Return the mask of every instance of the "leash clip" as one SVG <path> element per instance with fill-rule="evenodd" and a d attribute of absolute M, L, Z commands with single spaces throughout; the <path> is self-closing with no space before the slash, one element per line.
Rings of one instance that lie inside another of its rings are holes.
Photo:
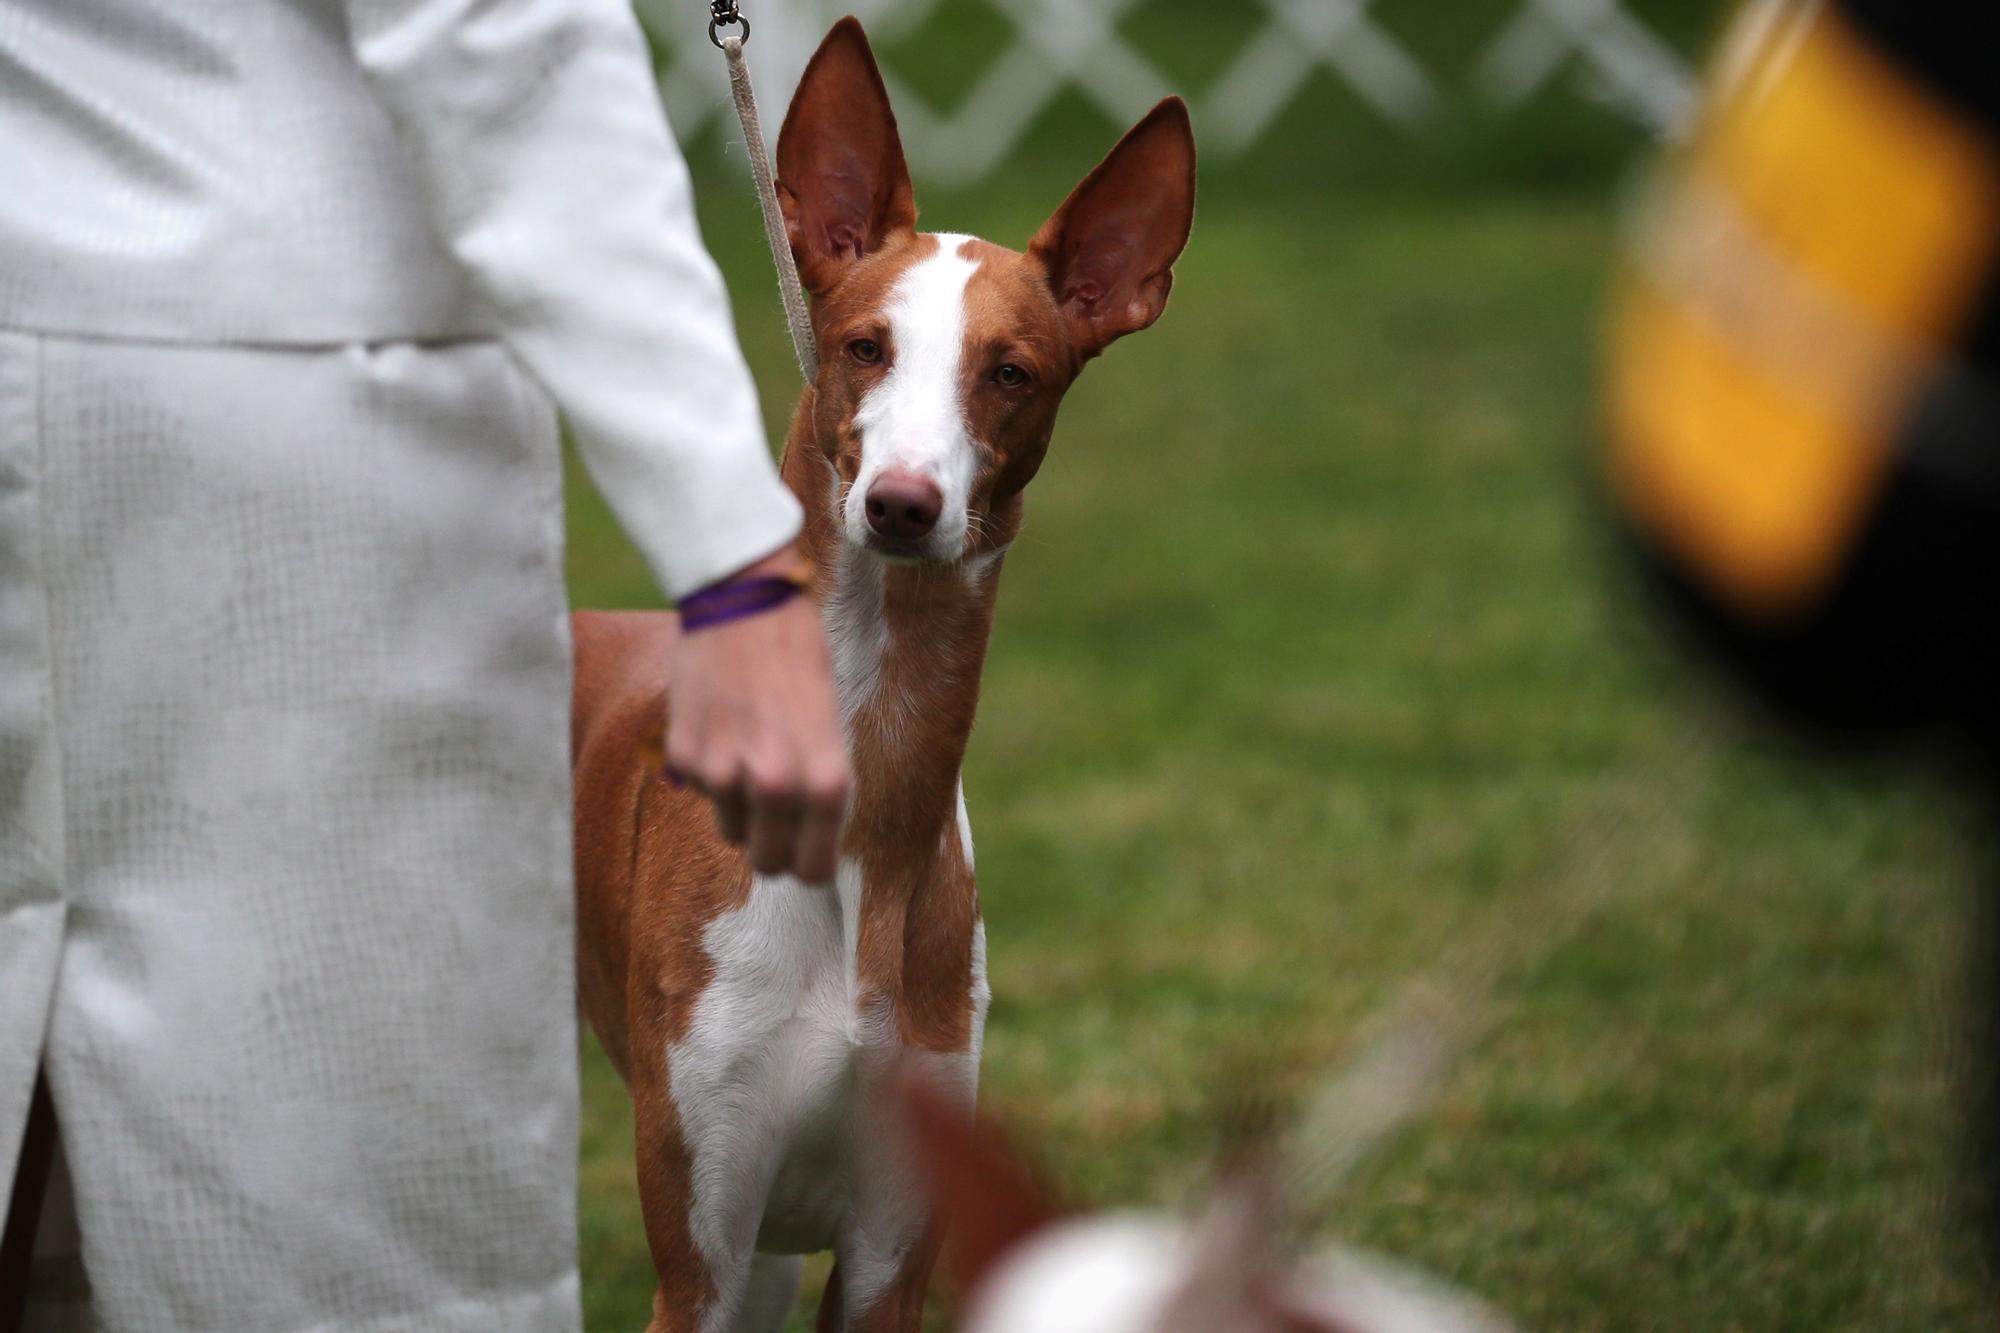
<path fill-rule="evenodd" d="M 709 40 L 719 50 L 724 48 L 718 29 L 728 27 L 739 27 L 742 32 L 737 42 L 746 44 L 750 34 L 750 23 L 740 12 L 738 0 L 710 0 L 711 15 L 708 25 Z"/>

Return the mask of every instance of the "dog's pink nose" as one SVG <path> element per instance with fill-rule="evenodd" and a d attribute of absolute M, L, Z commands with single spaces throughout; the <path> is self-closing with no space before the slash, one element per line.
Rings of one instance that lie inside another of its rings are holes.
<path fill-rule="evenodd" d="M 882 473 L 872 484 L 866 496 L 866 514 L 870 527 L 879 535 L 901 542 L 915 541 L 930 533 L 938 521 L 942 506 L 942 493 L 935 483 L 908 471 L 890 470 Z"/>

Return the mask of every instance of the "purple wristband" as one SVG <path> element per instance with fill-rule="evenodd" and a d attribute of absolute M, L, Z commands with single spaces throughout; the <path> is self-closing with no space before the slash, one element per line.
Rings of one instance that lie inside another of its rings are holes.
<path fill-rule="evenodd" d="M 724 624 L 773 609 L 798 596 L 803 590 L 801 583 L 790 577 L 769 575 L 730 580 L 701 589 L 680 600 L 678 607 L 683 632 L 691 632 Z"/>

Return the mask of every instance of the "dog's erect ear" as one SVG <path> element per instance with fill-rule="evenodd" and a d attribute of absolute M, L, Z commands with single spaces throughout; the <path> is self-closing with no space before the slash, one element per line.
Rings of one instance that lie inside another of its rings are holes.
<path fill-rule="evenodd" d="M 917 210 L 894 116 L 870 46 L 859 22 L 847 16 L 833 27 L 806 67 L 783 124 L 777 146 L 777 190 L 803 284 L 815 295 L 825 294 L 853 262 L 879 248 L 889 236 L 914 229 Z"/>
<path fill-rule="evenodd" d="M 916 1163 L 928 1183 L 945 1240 L 945 1257 L 953 1288 L 962 1299 L 977 1288 L 1010 1250 L 1060 1216 L 1052 1196 L 1022 1158 L 1015 1154 L 997 1130 L 944 1097 L 913 1070 L 903 1070 L 896 1087 Z"/>
<path fill-rule="evenodd" d="M 1184 248 L 1191 230 L 1195 188 L 1195 150 L 1187 109 L 1179 98 L 1167 98 L 1142 119 L 1086 177 L 1030 242 L 1029 253 L 1043 265 L 1052 290 L 1069 321 L 1073 343 L 1082 359 L 1094 356 L 1115 339 L 1151 325 L 1164 309 L 1172 283 L 1171 266 Z"/>

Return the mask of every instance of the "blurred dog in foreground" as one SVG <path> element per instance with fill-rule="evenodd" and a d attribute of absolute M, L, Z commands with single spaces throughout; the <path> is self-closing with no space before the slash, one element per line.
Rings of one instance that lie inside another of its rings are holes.
<path fill-rule="evenodd" d="M 666 707 L 659 675 L 678 625 L 670 613 L 580 614 L 575 621 L 574 766 L 582 1007 L 635 1100 L 640 1195 L 659 1282 L 651 1333 L 777 1329 L 794 1303 L 801 1253 L 832 1249 L 837 1259 L 821 1308 L 821 1329 L 916 1331 L 937 1239 L 903 1145 L 868 1113 L 873 1093 L 894 1063 L 910 1059 L 969 1108 L 987 1000 L 984 944 L 959 772 L 973 719 L 1002 561 L 1022 522 L 1022 492 L 1043 460 L 1061 398 L 1089 358 L 1160 316 L 1193 218 L 1194 145 L 1184 104 L 1163 101 L 1083 181 L 1020 254 L 969 236 L 922 233 L 889 101 L 861 27 L 850 18 L 835 26 L 805 71 L 777 144 L 778 187 L 823 358 L 791 425 L 781 472 L 806 509 L 804 574 L 829 633 L 855 777 L 834 886 L 755 874 L 696 794 L 664 783 L 652 763 Z"/>
<path fill-rule="evenodd" d="M 900 1117 L 933 1193 L 961 1306 L 960 1333 L 1507 1333 L 1511 1326 L 1470 1299 L 1415 1271 L 1347 1248 L 1325 1248 L 1304 1256 L 1289 1246 L 1279 1170 L 1252 1165 L 1229 1174 L 1197 1217 L 1134 1212 L 1067 1212 L 991 1125 L 975 1120 L 914 1069 L 898 1084 Z"/>

